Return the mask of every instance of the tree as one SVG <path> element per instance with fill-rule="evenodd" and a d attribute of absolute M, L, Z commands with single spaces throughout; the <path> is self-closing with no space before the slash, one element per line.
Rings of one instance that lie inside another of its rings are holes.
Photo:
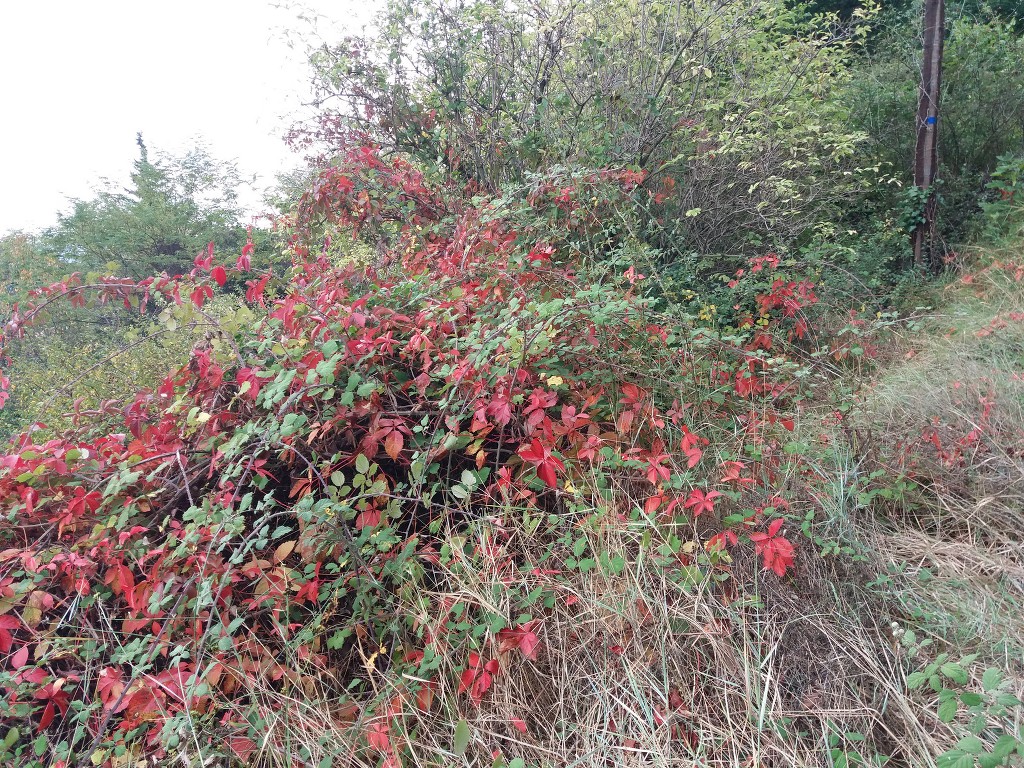
<path fill-rule="evenodd" d="M 934 270 L 941 264 L 935 252 L 935 234 L 936 199 L 933 187 L 938 169 L 938 138 L 942 67 L 945 30 L 945 0 L 926 0 L 924 13 L 922 71 L 917 114 L 917 139 L 915 152 L 914 179 L 915 185 L 925 199 L 924 213 L 913 232 L 913 245 L 915 265 L 920 267 L 923 262 L 923 253 L 926 237 L 928 241 L 930 266 Z"/>
<path fill-rule="evenodd" d="M 12 232 L 0 238 L 0 316 L 7 318 L 10 314 L 14 304 L 24 300 L 28 291 L 35 287 L 52 282 L 61 276 L 60 270 L 61 266 L 57 259 L 43 252 L 37 237 L 23 232 Z"/>
<path fill-rule="evenodd" d="M 194 257 L 212 241 L 218 253 L 238 255 L 248 239 L 236 195 L 242 179 L 234 165 L 215 160 L 200 146 L 179 157 L 166 156 L 153 160 L 140 134 L 138 141 L 140 157 L 134 164 L 130 187 L 120 190 L 108 181 L 92 199 L 75 201 L 74 211 L 38 237 L 16 234 L 0 239 L 0 310 L 8 320 L 18 303 L 23 313 L 32 292 L 78 272 L 88 284 L 109 276 L 140 280 L 163 273 L 182 274 L 192 270 Z M 48 305 L 30 341 L 8 338 L 0 366 L 11 379 L 10 402 L 0 415 L 0 438 L 38 420 L 55 429 L 67 425 L 66 415 L 78 400 L 81 407 L 95 407 L 99 402 L 133 393 L 141 386 L 152 384 L 186 360 L 190 348 L 206 329 L 207 319 L 201 316 L 169 326 L 158 322 L 154 313 L 112 301 L 75 309 L 63 300 Z M 273 253 L 271 232 L 253 231 L 260 268 L 279 266 L 264 254 Z M 207 316 L 235 311 L 237 300 L 226 297 L 205 311 Z M 226 290 L 245 290 L 240 279 Z"/>
<path fill-rule="evenodd" d="M 994 18 L 978 20 L 961 16 L 947 20 L 947 35 L 942 48 L 940 173 L 936 179 L 935 196 L 937 237 L 954 244 L 970 239 L 991 177 L 1001 157 L 1021 152 L 1024 142 L 1024 71 L 1019 64 L 1024 58 L 1024 42 L 1012 24 Z M 862 205 L 851 205 L 848 226 L 865 231 L 875 222 L 889 218 L 905 237 L 918 225 L 924 201 L 913 185 L 917 131 L 914 123 L 922 71 L 920 38 L 909 34 L 905 22 L 882 29 L 870 52 L 857 63 L 847 96 L 854 125 L 869 137 L 861 148 L 861 163 L 880 166 L 895 183 L 874 185 Z"/>
<path fill-rule="evenodd" d="M 163 272 L 174 274 L 187 271 L 195 254 L 211 240 L 219 247 L 238 249 L 246 238 L 237 191 L 244 181 L 233 163 L 214 160 L 201 145 L 180 157 L 164 156 L 152 162 L 141 134 L 136 138 L 141 155 L 134 164 L 130 188 L 119 190 L 109 182 L 90 200 L 75 200 L 73 213 L 60 216 L 56 226 L 46 231 L 42 239 L 44 248 L 66 265 L 68 271 L 116 271 L 122 276 L 140 278 Z"/>

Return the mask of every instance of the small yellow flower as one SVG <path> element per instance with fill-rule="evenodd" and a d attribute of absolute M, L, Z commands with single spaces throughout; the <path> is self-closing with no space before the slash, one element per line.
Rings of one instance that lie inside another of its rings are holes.
<path fill-rule="evenodd" d="M 547 384 L 550 386 L 558 386 L 564 384 L 564 380 L 561 376 L 555 375 L 547 378 Z"/>

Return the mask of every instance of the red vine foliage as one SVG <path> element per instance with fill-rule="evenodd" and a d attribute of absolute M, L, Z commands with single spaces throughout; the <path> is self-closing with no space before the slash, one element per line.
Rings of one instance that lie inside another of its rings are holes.
<path fill-rule="evenodd" d="M 659 318 L 635 288 L 645 278 L 633 269 L 615 285 L 589 283 L 579 275 L 565 245 L 537 237 L 552 228 L 584 235 L 599 228 L 605 211 L 637 193 L 642 173 L 601 170 L 536 186 L 513 213 L 498 200 L 435 182 L 406 162 L 364 144 L 317 178 L 289 225 L 294 267 L 284 281 L 268 273 L 248 278 L 245 301 L 266 313 L 256 330 L 216 339 L 196 349 L 187 365 L 126 403 L 110 404 L 72 431 L 43 440 L 31 429 L 14 440 L 0 459 L 0 497 L 6 520 L 0 538 L 0 717 L 57 765 L 118 765 L 118 753 L 165 761 L 184 727 L 201 723 L 206 745 L 244 763 L 256 748 L 256 735 L 243 714 L 257 688 L 306 695 L 331 686 L 344 701 L 337 718 L 364 728 L 364 749 L 396 764 L 403 745 L 392 724 L 412 708 L 430 710 L 438 683 L 429 660 L 440 655 L 462 658 L 458 692 L 479 705 L 518 653 L 526 663 L 543 653 L 543 617 L 507 625 L 476 649 L 446 623 L 456 605 L 435 605 L 436 623 L 403 625 L 402 653 L 383 647 L 381 626 L 397 633 L 391 593 L 408 562 L 427 578 L 438 558 L 438 531 L 489 516 L 503 505 L 561 513 L 594 476 L 641 500 L 633 515 L 691 520 L 706 540 L 704 562 L 728 569 L 727 548 L 755 544 L 765 566 L 782 578 L 794 569 L 794 548 L 767 509 L 783 456 L 776 438 L 794 427 L 785 410 L 795 387 L 770 364 L 815 299 L 811 285 L 777 278 L 758 302 L 764 322 L 739 330 L 740 342 L 727 343 Z M 211 245 L 188 276 L 85 284 L 76 276 L 42 290 L 10 320 L 5 337 L 23 334 L 53 301 L 117 301 L 141 311 L 154 303 L 204 305 L 234 275 L 246 276 L 252 251 L 250 244 L 236 258 L 218 264 Z M 350 688 L 361 670 L 376 670 L 390 650 L 390 663 L 413 672 L 398 692 L 382 702 L 370 688 Z M 524 567 L 499 530 L 476 553 L 507 579 Z M 331 238 L 359 236 L 379 249 L 371 266 L 332 261 Z M 759 448 L 746 456 L 709 454 L 718 429 Z M 694 556 L 682 556 L 670 567 L 689 568 Z M 754 271 L 778 269 L 769 259 Z"/>

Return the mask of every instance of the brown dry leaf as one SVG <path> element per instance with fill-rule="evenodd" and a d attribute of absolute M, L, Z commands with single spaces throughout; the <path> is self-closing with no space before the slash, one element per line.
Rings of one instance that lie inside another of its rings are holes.
<path fill-rule="evenodd" d="M 216 688 L 225 670 L 224 665 L 220 663 L 217 663 L 212 666 L 207 674 L 206 679 L 207 682 L 211 688 Z"/>
<path fill-rule="evenodd" d="M 297 543 L 294 539 L 281 544 L 275 549 L 273 562 L 278 563 L 283 562 L 292 552 L 295 548 Z"/>

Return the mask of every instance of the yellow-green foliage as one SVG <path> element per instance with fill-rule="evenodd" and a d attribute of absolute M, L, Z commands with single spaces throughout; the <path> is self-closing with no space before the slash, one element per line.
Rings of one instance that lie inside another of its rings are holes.
<path fill-rule="evenodd" d="M 253 313 L 234 296 L 221 296 L 206 305 L 202 314 L 187 305 L 170 308 L 159 315 L 140 319 L 117 310 L 100 313 L 93 311 L 61 309 L 59 318 L 31 330 L 27 338 L 13 349 L 13 364 L 10 370 L 11 402 L 0 414 L 0 432 L 7 436 L 34 422 L 40 422 L 55 432 L 69 425 L 76 401 L 82 411 L 93 410 L 103 402 L 131 397 L 140 389 L 155 387 L 168 374 L 186 363 L 196 341 L 236 330 L 253 319 Z"/>

